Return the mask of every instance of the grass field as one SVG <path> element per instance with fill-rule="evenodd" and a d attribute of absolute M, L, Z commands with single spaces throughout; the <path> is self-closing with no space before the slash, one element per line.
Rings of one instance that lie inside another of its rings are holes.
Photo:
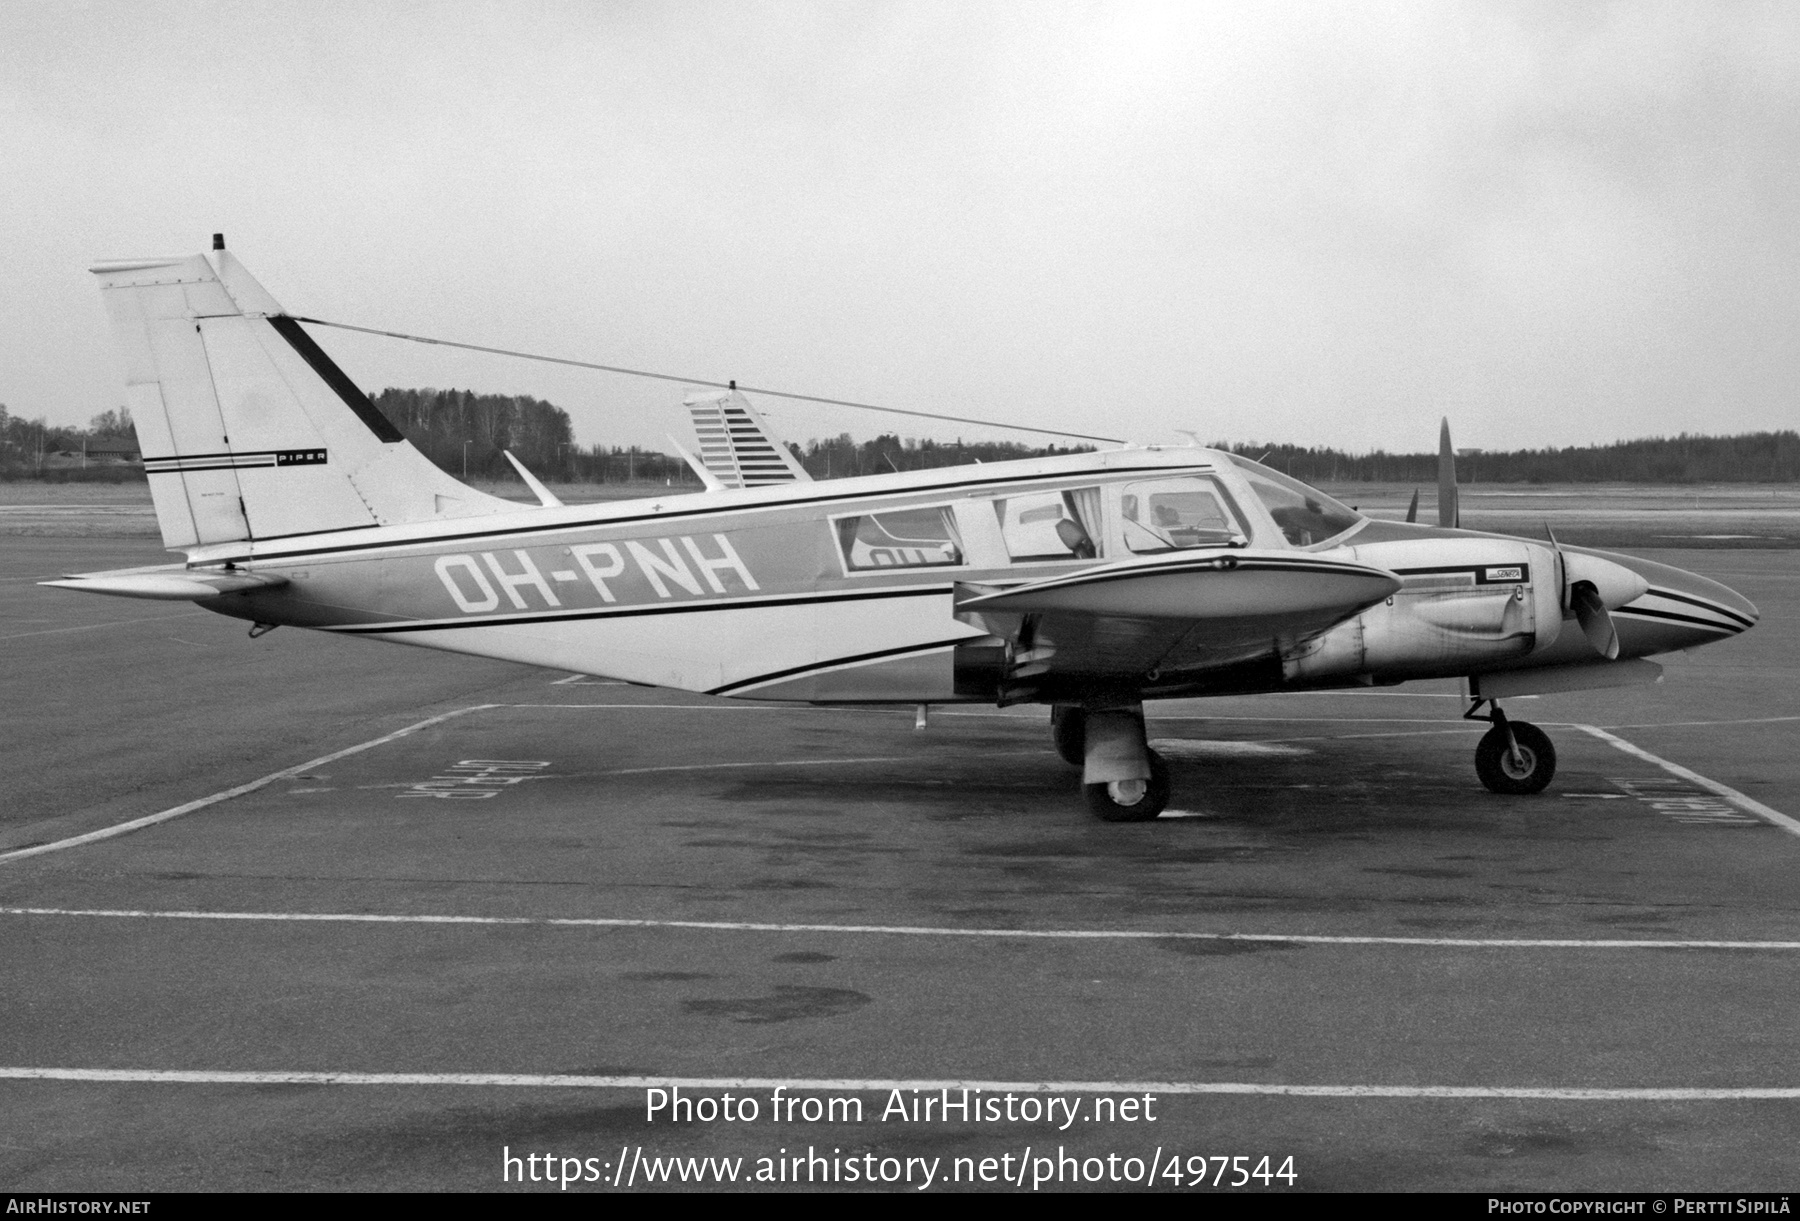
<path fill-rule="evenodd" d="M 147 481 L 117 484 L 25 481 L 0 481 L 0 535 L 83 537 L 156 537 L 158 532 Z M 671 488 L 662 483 L 639 482 L 628 484 L 550 484 L 551 491 L 567 504 L 582 504 L 695 491 L 697 487 Z M 476 483 L 472 485 L 493 495 L 529 504 L 537 502 L 522 482 Z"/>

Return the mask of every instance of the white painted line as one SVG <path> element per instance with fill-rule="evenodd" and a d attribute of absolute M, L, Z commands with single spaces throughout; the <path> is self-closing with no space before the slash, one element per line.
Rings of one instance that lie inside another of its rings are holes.
<path fill-rule="evenodd" d="M 1800 715 L 1791 715 L 1740 719 L 1647 723 L 1611 726 L 1612 729 L 1643 729 L 1743 725 L 1779 723 L 1800 721 Z"/>
<path fill-rule="evenodd" d="M 1152 930 L 971 928 L 898 925 L 853 925 L 587 917 L 549 917 L 355 913 L 248 912 L 175 910 L 0 907 L 1 916 L 460 926 L 528 926 L 568 928 L 666 929 L 763 933 L 793 933 L 1041 940 L 1111 941 L 1151 941 L 1172 940 L 1245 943 L 1444 948 L 1652 950 L 1675 949 L 1800 952 L 1800 940 L 1783 940 L 1464 938 L 1257 933 L 1221 933 Z"/>
<path fill-rule="evenodd" d="M 737 762 L 694 765 L 679 765 L 618 769 L 603 772 L 599 775 L 611 776 L 713 770 L 779 767 L 821 766 L 908 761 L 912 756 L 887 756 L 879 757 L 845 758 Z"/>
<path fill-rule="evenodd" d="M 704 712 L 845 712 L 851 709 L 814 707 L 807 705 L 792 707 L 752 704 L 731 705 L 723 704 L 581 703 L 509 703 L 498 707 L 536 709 L 641 710 Z M 878 711 L 893 711 L 891 708 Z"/>
<path fill-rule="evenodd" d="M 801 713 L 913 715 L 913 708 L 791 705 L 763 704 L 540 703 L 510 703 L 496 706 L 533 709 L 628 710 Z M 1151 711 L 1146 718 L 1153 721 L 1202 721 L 1276 723 L 1340 723 L 1349 724 L 1396 723 L 1442 725 L 1449 723 L 1444 717 L 1429 718 L 1381 716 L 1337 717 L 1299 716 L 1245 716 L 1169 714 Z M 1037 716 L 1004 712 L 978 712 L 939 710 L 934 706 L 933 717 L 950 717 L 1041 721 L 1047 719 L 1047 712 Z"/>
<path fill-rule="evenodd" d="M 1251 716 L 1196 714 L 1167 714 L 1155 711 L 1146 711 L 1146 719 L 1153 721 L 1180 721 L 1282 723 L 1386 724 L 1391 723 L 1443 725 L 1456 723 L 1445 717 L 1405 717 L 1372 715 L 1348 717 L 1330 717 L 1297 715 L 1279 716 Z"/>
<path fill-rule="evenodd" d="M 1154 738 L 1147 744 L 1166 758 L 1182 760 L 1205 760 L 1311 756 L 1314 752 L 1309 748 L 1259 741 L 1239 741 L 1223 739 L 1184 739 Z M 1169 817 L 1166 811 L 1161 817 Z"/>
<path fill-rule="evenodd" d="M 47 634 L 58 634 L 91 630 L 115 626 L 126 626 L 176 618 L 195 618 L 189 611 L 174 614 L 154 615 L 130 620 L 110 621 L 100 623 L 50 629 L 44 629 L 10 634 L 0 637 L 0 641 L 39 636 Z"/>
<path fill-rule="evenodd" d="M 1351 696 L 1365 698 L 1430 698 L 1464 700 L 1468 697 L 1456 692 L 1416 692 L 1346 689 L 1340 690 L 1284 691 L 1267 692 L 1243 696 L 1237 698 L 1259 698 L 1270 696 L 1290 698 L 1297 697 Z"/>
<path fill-rule="evenodd" d="M 1338 741 L 1380 738 L 1389 738 L 1454 735 L 1466 734 L 1485 726 L 1485 722 L 1447 729 L 1381 732 L 1375 733 L 1315 735 L 1263 740 L 1270 742 Z"/>
<path fill-rule="evenodd" d="M 87 1069 L 43 1067 L 0 1067 L 0 1079 L 160 1084 L 438 1086 L 642 1090 L 655 1088 L 703 1091 L 782 1089 L 797 1092 L 882 1093 L 913 1090 L 1027 1094 L 1265 1095 L 1321 1098 L 1505 1099 L 1592 1101 L 1731 1101 L 1800 1099 L 1800 1087 L 1602 1087 L 1319 1084 L 1129 1080 L 999 1080 L 956 1078 L 913 1078 L 696 1077 L 504 1073 L 380 1073 L 370 1072 Z"/>
<path fill-rule="evenodd" d="M 471 712 L 492 708 L 499 705 L 483 704 L 459 709 L 429 718 L 382 736 L 278 771 L 241 785 L 156 813 L 66 839 L 0 853 L 0 863 L 75 847 L 121 835 L 184 815 L 257 790 L 277 781 L 293 777 L 318 767 L 404 737 L 431 726 Z"/>
<path fill-rule="evenodd" d="M 1662 758 L 1596 726 L 1580 724 L 1573 726 L 1611 745 L 1622 752 L 1650 763 L 1669 773 L 1714 793 L 1738 808 L 1765 820 L 1791 834 L 1800 836 L 1800 821 L 1773 809 L 1729 786 Z"/>
<path fill-rule="evenodd" d="M 554 681 L 549 685 L 582 685 L 605 686 L 626 686 L 630 684 L 620 680 L 611 680 L 594 678 L 583 673 L 574 673 L 564 678 Z"/>

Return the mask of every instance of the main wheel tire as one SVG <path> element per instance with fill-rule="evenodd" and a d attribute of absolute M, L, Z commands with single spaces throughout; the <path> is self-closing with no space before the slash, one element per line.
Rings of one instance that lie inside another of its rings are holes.
<path fill-rule="evenodd" d="M 1551 739 L 1535 726 L 1524 722 L 1512 721 L 1510 727 L 1520 757 L 1516 762 L 1509 747 L 1506 729 L 1496 724 L 1478 743 L 1475 760 L 1477 774 L 1487 788 L 1496 793 L 1511 795 L 1537 794 L 1549 785 L 1556 771 L 1556 755 Z"/>
<path fill-rule="evenodd" d="M 1084 785 L 1084 794 L 1089 807 L 1096 816 L 1107 822 L 1133 822 L 1154 820 L 1164 811 L 1170 795 L 1170 780 L 1166 764 L 1155 751 L 1145 750 L 1152 776 L 1145 780 L 1110 782 Z"/>
<path fill-rule="evenodd" d="M 1086 723 L 1085 710 L 1077 706 L 1063 706 L 1056 709 L 1052 721 L 1052 735 L 1055 748 L 1059 756 L 1071 766 L 1080 767 L 1084 765 L 1085 751 Z"/>

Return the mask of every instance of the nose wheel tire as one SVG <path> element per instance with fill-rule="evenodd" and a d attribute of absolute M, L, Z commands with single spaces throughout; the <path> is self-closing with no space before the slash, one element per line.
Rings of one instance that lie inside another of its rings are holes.
<path fill-rule="evenodd" d="M 1115 781 L 1084 786 L 1084 795 L 1091 810 L 1100 819 L 1110 822 L 1133 822 L 1154 820 L 1164 811 L 1170 795 L 1170 780 L 1166 764 L 1156 752 L 1146 750 L 1151 775 L 1147 780 Z"/>
<path fill-rule="evenodd" d="M 1059 706 L 1053 710 L 1052 725 L 1053 742 L 1058 755 L 1068 764 L 1078 768 L 1083 765 L 1085 754 L 1085 710 L 1077 706 Z"/>
<path fill-rule="evenodd" d="M 1527 795 L 1540 792 L 1552 781 L 1556 768 L 1555 749 L 1549 738 L 1535 726 L 1525 722 L 1511 721 L 1509 725 L 1518 750 L 1515 756 L 1508 741 L 1507 728 L 1498 724 L 1482 737 L 1477 747 L 1475 759 L 1476 771 L 1483 784 L 1496 794 Z"/>

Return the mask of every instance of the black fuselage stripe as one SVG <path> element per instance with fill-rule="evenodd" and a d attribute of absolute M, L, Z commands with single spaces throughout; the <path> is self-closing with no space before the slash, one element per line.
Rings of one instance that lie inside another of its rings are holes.
<path fill-rule="evenodd" d="M 1648 593 L 1655 596 L 1683 603 L 1724 616 L 1742 624 L 1746 629 L 1755 626 L 1755 621 L 1714 602 L 1652 586 Z"/>
<path fill-rule="evenodd" d="M 700 516 L 724 516 L 795 509 L 840 502 L 855 502 L 911 496 L 923 496 L 984 486 L 1000 487 L 1020 482 L 1075 483 L 1108 479 L 1114 475 L 1153 472 L 1179 473 L 1212 469 L 1210 465 L 1184 467 L 1159 465 L 1140 468 L 1116 468 L 1060 474 L 1050 473 L 967 480 L 899 489 L 833 493 L 739 506 L 703 506 L 690 509 L 538 525 L 521 525 L 459 534 L 252 555 L 246 554 L 207 560 L 211 563 L 275 562 L 385 548 L 436 547 L 481 538 L 550 534 L 627 525 L 649 521 L 669 521 Z"/>
<path fill-rule="evenodd" d="M 785 607 L 848 601 L 917 597 L 943 597 L 949 594 L 949 586 L 928 589 L 877 590 L 774 598 L 749 598 L 715 602 L 641 606 L 450 621 L 407 622 L 388 625 L 326 626 L 322 629 L 345 634 L 386 634 L 402 632 L 451 630 L 655 615 Z"/>
<path fill-rule="evenodd" d="M 1389 570 L 1398 575 L 1404 576 L 1423 575 L 1455 575 L 1459 574 L 1478 575 L 1491 568 L 1515 568 L 1524 566 L 1520 563 L 1495 563 L 1491 564 L 1404 568 L 1396 568 Z"/>
<path fill-rule="evenodd" d="M 1698 617 L 1684 614 L 1640 608 L 1620 608 L 1612 613 L 1687 623 L 1733 634 L 1746 630 L 1734 623 L 1703 619 Z"/>
<path fill-rule="evenodd" d="M 706 694 L 721 695 L 750 686 L 780 679 L 798 677 L 805 674 L 885 658 L 896 658 L 903 655 L 940 650 L 982 638 L 975 636 L 898 647 L 861 654 L 851 655 L 770 672 L 710 689 Z"/>

